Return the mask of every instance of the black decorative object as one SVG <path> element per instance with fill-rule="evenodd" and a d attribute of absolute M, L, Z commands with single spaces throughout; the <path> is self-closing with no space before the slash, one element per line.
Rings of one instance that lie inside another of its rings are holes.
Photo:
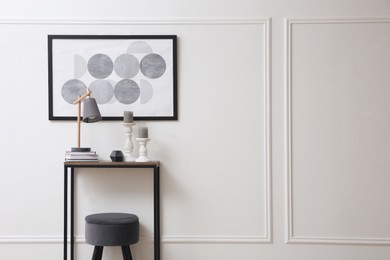
<path fill-rule="evenodd" d="M 122 151 L 118 150 L 113 150 L 110 156 L 111 160 L 114 162 L 122 162 L 124 158 L 124 153 L 123 155 Z"/>

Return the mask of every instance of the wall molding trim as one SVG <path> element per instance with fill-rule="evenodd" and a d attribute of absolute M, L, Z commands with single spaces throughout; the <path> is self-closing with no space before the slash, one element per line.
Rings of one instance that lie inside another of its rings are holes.
<path fill-rule="evenodd" d="M 272 189 L 272 165 L 271 167 L 272 159 L 271 157 L 272 153 L 272 142 L 271 144 L 272 134 L 271 136 L 272 131 L 271 124 L 272 126 L 271 115 L 271 105 L 272 95 L 271 91 L 272 81 L 271 61 L 272 45 L 272 40 L 271 19 L 263 21 L 264 27 L 264 57 L 266 58 L 265 62 L 264 71 L 264 128 L 264 143 L 265 141 L 264 153 L 265 159 L 264 157 L 265 189 L 266 219 L 265 228 L 266 228 L 264 237 L 257 238 L 258 243 L 272 243 L 273 237 L 273 231 L 272 227 L 273 225 L 272 218 L 273 220 Z"/>
<path fill-rule="evenodd" d="M 62 244 L 63 242 L 63 238 L 58 236 L 1 236 L 0 239 L 0 244 Z"/>
<path fill-rule="evenodd" d="M 136 18 L 132 19 L 126 18 L 38 18 L 29 18 L 9 17 L 9 18 L 0 18 L 0 24 L 21 25 L 157 25 L 199 25 L 206 24 L 204 25 L 245 24 L 249 25 L 252 24 L 264 24 L 270 22 L 270 18 L 253 18 L 231 17 L 209 18 L 187 17 L 165 18 Z"/>
<path fill-rule="evenodd" d="M 268 237 L 248 236 L 220 236 L 216 237 L 210 236 L 161 236 L 161 243 L 166 244 L 258 244 L 268 242 Z M 59 236 L 2 236 L 0 239 L 0 245 L 13 244 L 11 245 L 20 244 L 40 244 L 44 245 L 49 244 L 54 244 L 63 245 L 63 237 Z M 76 244 L 85 244 L 85 236 L 78 236 L 74 238 Z M 153 237 L 140 237 L 140 243 L 153 243 Z M 70 242 L 70 238 L 68 238 L 68 242 Z"/>
<path fill-rule="evenodd" d="M 355 237 L 306 237 L 304 238 L 294 237 L 287 241 L 287 243 L 292 244 L 314 244 L 347 245 L 363 245 L 382 246 L 386 246 L 390 245 L 390 239 L 376 238 L 367 238 L 361 237 L 363 238 Z"/>
<path fill-rule="evenodd" d="M 14 18 L 0 18 L 0 25 L 22 26 L 49 25 L 63 25 L 67 26 L 88 25 L 151 25 L 215 25 L 250 26 L 254 25 L 262 28 L 258 31 L 264 40 L 261 51 L 265 56 L 263 72 L 264 76 L 264 81 L 260 83 L 258 87 L 263 91 L 263 114 L 264 133 L 263 137 L 264 143 L 264 165 L 262 171 L 258 174 L 264 174 L 264 183 L 259 183 L 264 190 L 264 198 L 260 198 L 264 201 L 264 231 L 260 234 L 255 236 L 245 235 L 233 235 L 221 236 L 217 235 L 183 236 L 169 235 L 161 237 L 161 242 L 171 244 L 265 244 L 272 243 L 272 204 L 271 151 L 271 18 L 241 18 L 237 17 L 223 18 L 155 18 L 151 19 L 143 18 L 137 19 L 105 18 L 79 19 L 43 18 L 39 19 L 31 18 Z M 62 244 L 64 239 L 60 236 L 0 236 L 0 244 Z M 75 243 L 85 243 L 85 238 L 81 237 L 75 237 Z M 153 238 L 144 238 L 148 241 Z"/>
<path fill-rule="evenodd" d="M 333 244 L 356 245 L 390 245 L 390 238 L 353 237 L 326 237 L 318 236 L 314 237 L 304 236 L 298 236 L 294 234 L 293 217 L 294 208 L 292 191 L 293 187 L 292 157 L 292 101 L 292 93 L 293 89 L 292 82 L 292 42 L 293 26 L 297 24 L 301 25 L 330 24 L 361 24 L 384 23 L 390 23 L 390 17 L 381 18 L 379 17 L 369 17 L 367 18 L 310 18 L 300 19 L 286 18 L 285 21 L 285 52 L 284 56 L 285 64 L 285 95 L 284 99 L 285 107 L 285 162 L 285 209 L 286 215 L 285 219 L 286 225 L 286 234 L 285 232 L 286 243 L 295 244 Z"/>
<path fill-rule="evenodd" d="M 63 244 L 63 240 L 64 241 L 62 236 L 1 236 L 0 239 L 0 244 Z M 153 241 L 153 237 L 143 237 L 141 236 L 139 240 L 141 244 L 142 243 L 152 243 Z M 85 244 L 85 237 L 83 236 L 76 236 L 75 239 L 75 243 L 78 244 Z M 68 238 L 68 243 L 70 243 L 70 238 Z"/>
<path fill-rule="evenodd" d="M 270 241 L 267 236 L 262 237 L 258 236 L 220 236 L 216 237 L 210 236 L 163 236 L 161 242 L 167 244 L 256 244 L 269 243 Z"/>
<path fill-rule="evenodd" d="M 386 23 L 390 22 L 390 17 L 335 17 L 333 18 L 286 18 L 285 21 L 286 23 L 291 25 L 294 24 L 352 24 L 357 23 L 355 24 L 364 23 Z"/>

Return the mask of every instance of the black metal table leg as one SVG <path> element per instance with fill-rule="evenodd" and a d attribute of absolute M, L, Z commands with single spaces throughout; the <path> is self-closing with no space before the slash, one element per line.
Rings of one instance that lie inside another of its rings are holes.
<path fill-rule="evenodd" d="M 64 260 L 67 260 L 67 216 L 68 212 L 67 211 L 68 207 L 68 203 L 67 199 L 68 193 L 67 194 L 68 188 L 68 170 L 67 166 L 64 166 L 64 239 L 63 243 L 64 243 L 63 247 L 64 253 Z"/>
<path fill-rule="evenodd" d="M 70 259 L 73 260 L 74 258 L 74 167 L 71 167 L 71 179 L 70 184 L 71 182 L 70 189 L 70 231 Z"/>
<path fill-rule="evenodd" d="M 154 248 L 155 260 L 160 260 L 160 204 L 159 175 L 159 166 L 155 166 L 157 167 L 154 167 Z"/>

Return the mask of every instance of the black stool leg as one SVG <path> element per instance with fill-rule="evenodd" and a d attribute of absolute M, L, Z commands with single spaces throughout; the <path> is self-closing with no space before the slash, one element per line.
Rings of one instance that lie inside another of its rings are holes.
<path fill-rule="evenodd" d="M 123 258 L 125 260 L 132 260 L 131 249 L 130 251 L 130 246 L 126 245 L 128 246 L 121 246 L 122 250 Z"/>
<path fill-rule="evenodd" d="M 92 255 L 92 260 L 101 260 L 102 258 L 103 250 L 103 246 L 95 246 L 94 248 L 93 257 Z"/>

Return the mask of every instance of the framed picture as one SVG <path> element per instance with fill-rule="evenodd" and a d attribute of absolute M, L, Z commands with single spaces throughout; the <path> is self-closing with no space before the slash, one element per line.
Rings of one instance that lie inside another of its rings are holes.
<path fill-rule="evenodd" d="M 49 80 L 49 120 L 76 120 L 77 114 L 77 106 L 72 103 L 89 88 L 91 92 L 91 97 L 96 98 L 103 120 L 123 120 L 123 111 L 133 111 L 135 120 L 177 120 L 177 39 L 176 35 L 78 35 L 48 35 L 48 74 Z"/>

